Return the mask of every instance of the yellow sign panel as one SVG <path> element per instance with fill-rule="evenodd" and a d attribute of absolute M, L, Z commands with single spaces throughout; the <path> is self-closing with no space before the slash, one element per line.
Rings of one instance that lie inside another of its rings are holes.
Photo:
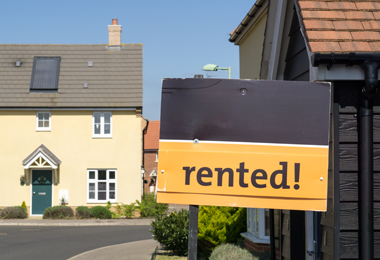
<path fill-rule="evenodd" d="M 196 144 L 192 142 L 160 141 L 158 183 L 158 202 L 165 203 L 250 207 L 303 210 L 315 210 L 322 211 L 326 210 L 328 157 L 328 147 L 298 146 L 286 146 L 255 144 L 237 144 L 200 142 Z"/>
<path fill-rule="evenodd" d="M 325 83 L 272 81 L 205 79 L 164 79 L 162 93 L 158 174 L 157 179 L 157 202 L 167 203 L 265 208 L 299 210 L 326 211 L 327 200 L 328 148 L 330 117 L 330 85 Z"/>

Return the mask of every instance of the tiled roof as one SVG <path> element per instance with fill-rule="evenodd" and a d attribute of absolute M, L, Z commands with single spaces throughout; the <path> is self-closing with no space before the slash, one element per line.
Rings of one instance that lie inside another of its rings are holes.
<path fill-rule="evenodd" d="M 144 150 L 158 150 L 159 148 L 159 143 L 160 125 L 160 121 L 156 120 L 158 121 L 149 121 L 148 125 L 147 132 L 144 137 Z"/>
<path fill-rule="evenodd" d="M 123 44 L 119 50 L 112 50 L 107 44 L 87 45 L 13 44 L 0 44 L 0 107 L 4 108 L 11 107 L 71 107 L 105 107 L 109 108 L 116 107 L 142 107 L 143 91 L 143 57 L 142 44 Z M 31 93 L 30 88 L 34 57 L 61 57 L 58 85 L 58 91 L 46 93 L 38 92 Z M 15 66 L 16 61 L 22 62 L 20 67 Z M 93 61 L 93 66 L 88 66 L 89 61 Z M 84 83 L 87 83 L 87 88 L 84 88 Z"/>
<path fill-rule="evenodd" d="M 380 52 L 380 0 L 307 0 L 298 0 L 300 11 L 311 52 L 329 53 L 333 52 L 337 53 L 358 52 Z"/>

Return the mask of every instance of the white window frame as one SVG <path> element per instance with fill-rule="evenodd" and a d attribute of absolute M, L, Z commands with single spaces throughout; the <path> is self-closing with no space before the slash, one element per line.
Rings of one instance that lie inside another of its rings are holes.
<path fill-rule="evenodd" d="M 112 117 L 112 112 L 110 111 L 95 111 L 93 112 L 92 123 L 92 137 L 95 138 L 112 138 L 112 131 L 113 127 L 112 126 L 113 122 Z M 104 124 L 105 126 L 104 119 L 104 115 L 105 113 L 109 113 L 110 115 L 110 133 L 108 134 L 104 134 Z M 100 119 L 100 134 L 95 134 L 95 115 L 96 113 L 100 113 L 101 114 Z"/>
<path fill-rule="evenodd" d="M 266 236 L 265 233 L 266 223 L 265 212 L 270 210 L 269 209 L 249 208 L 247 208 L 247 232 L 243 233 L 241 233 L 242 236 L 250 240 L 255 243 L 269 244 L 270 242 L 270 236 Z M 257 216 L 258 214 L 258 218 L 257 220 Z"/>
<path fill-rule="evenodd" d="M 51 112 L 49 111 L 37 111 L 36 114 L 36 131 L 51 131 L 51 122 L 52 124 L 51 116 Z M 39 125 L 39 117 L 38 117 L 40 113 L 45 113 L 49 114 L 49 127 L 41 127 L 37 126 Z"/>
<path fill-rule="evenodd" d="M 106 204 L 109 200 L 112 204 L 117 202 L 117 170 L 115 169 L 88 169 L 87 172 L 87 203 L 101 203 Z M 101 182 L 106 182 L 106 200 L 98 200 L 98 183 Z M 109 195 L 109 183 L 115 183 L 115 198 L 110 200 Z M 94 199 L 90 199 L 89 192 L 90 194 L 89 185 L 91 183 L 95 183 L 95 197 Z M 98 171 L 106 171 L 106 180 L 98 180 Z M 111 172 L 112 171 L 116 172 L 115 173 L 115 179 L 109 179 L 109 172 Z M 90 172 L 95 172 L 95 179 L 90 179 Z"/>

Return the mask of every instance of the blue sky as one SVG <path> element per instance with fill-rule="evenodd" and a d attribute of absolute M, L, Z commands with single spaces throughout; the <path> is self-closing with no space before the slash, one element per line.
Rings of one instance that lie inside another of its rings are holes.
<path fill-rule="evenodd" d="M 201 70 L 204 65 L 211 63 L 224 67 L 232 66 L 232 78 L 239 78 L 239 56 L 238 47 L 228 41 L 229 34 L 241 21 L 252 6 L 256 0 L 246 0 L 232 1 L 222 0 L 218 1 L 148 0 L 99 1 L 65 0 L 67 1 L 45 0 L 29 1 L 6 1 L 1 4 L 0 15 L 0 43 L 5 44 L 13 43 L 26 44 L 91 44 L 108 43 L 108 34 L 107 25 L 111 24 L 112 18 L 117 18 L 122 26 L 122 43 L 143 43 L 144 102 L 143 115 L 150 120 L 159 120 L 161 85 L 162 78 L 180 78 L 191 77 L 195 74 L 202 74 L 206 77 L 207 73 Z M 212 77 L 228 78 L 228 71 L 211 72 Z"/>

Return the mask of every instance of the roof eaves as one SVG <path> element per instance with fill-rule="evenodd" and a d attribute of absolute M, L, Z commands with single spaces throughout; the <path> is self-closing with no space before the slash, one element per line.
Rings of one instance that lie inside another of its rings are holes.
<path fill-rule="evenodd" d="M 263 3 L 269 1 L 267 0 L 257 0 L 245 17 L 244 17 L 242 21 L 235 30 L 232 31 L 230 35 L 229 41 L 231 42 L 235 42 L 239 35 L 245 30 L 248 25 L 250 21 L 256 17 L 256 14 L 263 5 Z"/>

